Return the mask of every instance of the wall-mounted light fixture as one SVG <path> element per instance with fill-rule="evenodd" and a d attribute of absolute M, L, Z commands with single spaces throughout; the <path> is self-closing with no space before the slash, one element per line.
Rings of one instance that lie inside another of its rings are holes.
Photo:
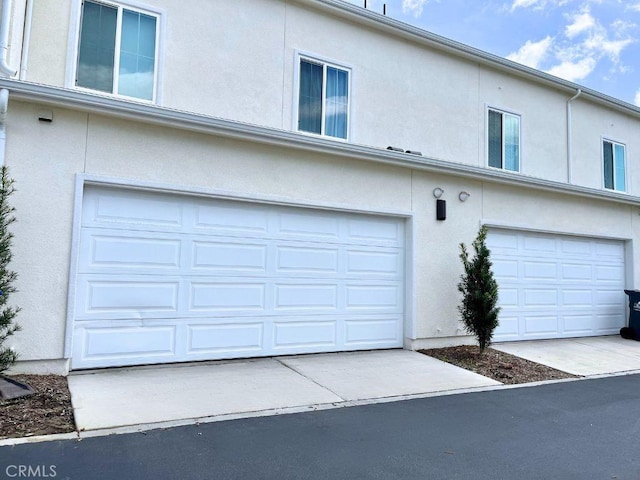
<path fill-rule="evenodd" d="M 398 152 L 404 153 L 405 152 L 404 149 L 397 147 L 392 146 L 388 146 L 387 149 L 388 150 Z"/>
<path fill-rule="evenodd" d="M 412 150 L 406 150 L 406 152 L 404 153 L 420 156 L 422 156 L 422 153 L 420 151 Z"/>
<path fill-rule="evenodd" d="M 442 198 L 440 197 L 444 194 L 444 190 L 442 188 L 438 187 L 436 187 L 433 191 L 433 196 L 437 199 Z"/>
<path fill-rule="evenodd" d="M 459 199 L 461 202 L 465 202 L 471 196 L 470 193 L 466 192 L 467 191 L 463 191 L 459 193 Z"/>
<path fill-rule="evenodd" d="M 436 200 L 436 218 L 437 220 L 442 221 L 446 220 L 446 201 L 441 199 L 437 199 L 439 200 Z"/>

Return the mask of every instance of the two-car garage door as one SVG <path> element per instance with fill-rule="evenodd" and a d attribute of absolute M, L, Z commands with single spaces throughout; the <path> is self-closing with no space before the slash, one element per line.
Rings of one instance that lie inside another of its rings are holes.
<path fill-rule="evenodd" d="M 87 187 L 84 194 L 74 307 L 72 368 L 80 368 L 377 348 L 401 347 L 403 342 L 404 294 L 404 229 L 402 219 L 395 218 L 107 188 Z"/>
<path fill-rule="evenodd" d="M 499 285 L 500 323 L 494 334 L 494 340 L 499 341 L 577 337 L 616 334 L 625 323 L 625 252 L 624 243 L 620 241 L 493 229 L 488 235 L 487 244 L 491 252 L 494 273 Z"/>

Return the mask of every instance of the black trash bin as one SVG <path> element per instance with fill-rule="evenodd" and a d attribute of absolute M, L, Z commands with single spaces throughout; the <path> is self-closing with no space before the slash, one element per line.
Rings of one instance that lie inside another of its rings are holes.
<path fill-rule="evenodd" d="M 640 334 L 640 290 L 623 290 L 629 297 L 629 306 L 630 310 L 629 317 L 629 327 Z"/>

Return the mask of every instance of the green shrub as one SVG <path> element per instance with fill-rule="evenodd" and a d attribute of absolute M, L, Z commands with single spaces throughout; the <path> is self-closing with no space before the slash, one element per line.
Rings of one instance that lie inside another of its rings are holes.
<path fill-rule="evenodd" d="M 13 236 L 8 227 L 17 219 L 13 216 L 14 209 L 9 203 L 9 197 L 14 191 L 14 180 L 9 177 L 7 166 L 2 166 L 0 170 L 0 373 L 8 369 L 17 359 L 17 353 L 8 347 L 3 347 L 3 342 L 21 328 L 13 321 L 20 309 L 8 305 L 10 295 L 17 291 L 13 284 L 18 275 L 8 268 L 12 258 L 11 248 Z"/>
<path fill-rule="evenodd" d="M 458 289 L 462 296 L 462 301 L 458 308 L 467 332 L 474 335 L 478 342 L 481 354 L 491 344 L 493 333 L 498 324 L 498 316 L 500 309 L 497 305 L 498 299 L 498 285 L 493 275 L 491 268 L 490 252 L 486 245 L 487 228 L 482 225 L 473 244 L 475 255 L 471 259 L 464 243 L 460 243 L 460 255 L 464 268 L 464 273 L 461 277 Z"/>

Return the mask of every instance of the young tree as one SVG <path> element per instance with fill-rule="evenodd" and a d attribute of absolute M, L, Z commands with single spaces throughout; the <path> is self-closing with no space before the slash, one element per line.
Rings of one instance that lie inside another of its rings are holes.
<path fill-rule="evenodd" d="M 481 355 L 491 343 L 494 331 L 498 324 L 498 316 L 500 309 L 497 305 L 498 299 L 498 285 L 491 270 L 490 252 L 486 245 L 487 227 L 481 226 L 478 235 L 472 244 L 476 254 L 471 259 L 464 243 L 460 243 L 460 255 L 464 268 L 464 273 L 461 277 L 458 289 L 462 296 L 462 301 L 458 308 L 467 332 L 474 335 L 478 342 Z"/>
<path fill-rule="evenodd" d="M 9 204 L 9 197 L 14 191 L 14 180 L 9 177 L 7 166 L 2 166 L 0 170 L 0 373 L 6 370 L 15 363 L 17 356 L 16 352 L 9 348 L 2 346 L 6 339 L 21 328 L 13 321 L 20 309 L 8 305 L 10 294 L 15 293 L 16 289 L 13 284 L 18 275 L 8 268 L 12 258 L 11 248 L 13 236 L 8 228 L 16 219 L 13 214 L 15 209 Z"/>

